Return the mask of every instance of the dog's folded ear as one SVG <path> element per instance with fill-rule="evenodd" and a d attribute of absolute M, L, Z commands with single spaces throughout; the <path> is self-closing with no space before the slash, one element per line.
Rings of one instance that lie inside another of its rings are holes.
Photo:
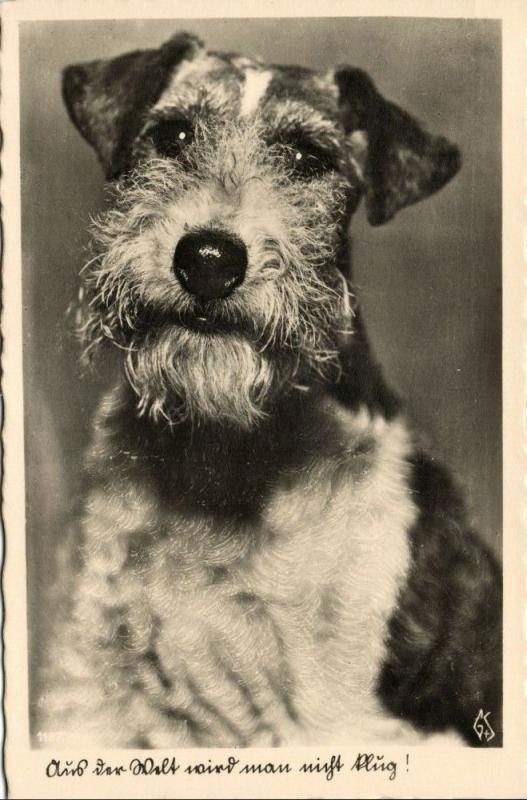
<path fill-rule="evenodd" d="M 367 74 L 360 69 L 342 66 L 334 71 L 334 78 L 339 91 L 339 102 L 343 123 L 358 164 L 365 187 L 365 196 L 368 219 L 372 225 L 380 225 L 391 219 L 399 209 L 423 199 L 443 187 L 458 171 L 461 159 L 458 148 L 444 138 L 431 136 L 407 113 L 382 97 Z"/>
<path fill-rule="evenodd" d="M 94 147 L 103 166 L 108 180 L 117 177 L 128 168 L 132 143 L 140 131 L 148 110 L 155 104 L 166 87 L 174 69 L 179 62 L 193 57 L 202 44 L 198 38 L 185 32 L 174 36 L 160 48 L 134 51 L 111 59 L 98 60 L 67 67 L 63 73 L 62 91 L 64 100 L 71 119 L 85 139 Z"/>

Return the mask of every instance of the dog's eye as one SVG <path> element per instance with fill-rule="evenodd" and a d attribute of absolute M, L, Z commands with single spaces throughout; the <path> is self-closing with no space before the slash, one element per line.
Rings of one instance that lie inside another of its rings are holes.
<path fill-rule="evenodd" d="M 183 120 L 170 120 L 166 119 L 159 122 L 148 132 L 158 154 L 170 158 L 176 158 L 181 152 L 193 139 L 193 130 L 191 124 Z"/>
<path fill-rule="evenodd" d="M 318 177 L 336 168 L 334 162 L 330 155 L 318 147 L 306 145 L 300 146 L 292 146 L 288 148 L 288 160 L 290 168 L 297 177 L 305 179 L 312 179 Z"/>

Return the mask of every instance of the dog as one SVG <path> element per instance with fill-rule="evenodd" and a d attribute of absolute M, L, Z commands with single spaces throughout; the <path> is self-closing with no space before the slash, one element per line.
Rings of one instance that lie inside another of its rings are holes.
<path fill-rule="evenodd" d="M 160 47 L 68 67 L 63 74 L 63 97 L 72 122 L 96 152 L 112 189 L 112 204 L 93 225 L 94 256 L 83 272 L 81 315 L 86 359 L 107 347 L 121 355 L 113 384 L 99 406 L 87 457 L 82 511 L 65 542 L 59 573 L 60 594 L 39 703 L 40 729 L 70 744 L 127 747 L 287 745 L 379 740 L 410 744 L 498 745 L 501 741 L 501 579 L 497 561 L 469 525 L 462 500 L 448 472 L 421 448 L 371 352 L 351 282 L 348 225 L 362 199 L 371 225 L 385 224 L 400 210 L 440 190 L 461 166 L 459 150 L 445 139 L 428 133 L 406 112 L 384 98 L 366 72 L 345 65 L 322 75 L 304 67 L 268 65 L 238 54 L 208 51 L 198 37 L 180 32 Z"/>

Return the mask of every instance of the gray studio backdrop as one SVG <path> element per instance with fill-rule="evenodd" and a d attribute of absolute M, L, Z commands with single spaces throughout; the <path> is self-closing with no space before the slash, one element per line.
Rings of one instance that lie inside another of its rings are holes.
<path fill-rule="evenodd" d="M 298 63 L 323 70 L 342 62 L 366 68 L 384 95 L 411 111 L 432 130 L 457 141 L 463 153 L 463 171 L 439 195 L 406 210 L 384 228 L 369 228 L 361 209 L 353 224 L 355 278 L 373 345 L 391 383 L 406 398 L 411 416 L 439 457 L 451 465 L 466 490 L 474 521 L 494 549 L 501 549 L 501 139 L 500 28 L 498 22 L 420 19 L 329 19 L 108 21 L 25 23 L 21 25 L 21 135 L 23 235 L 24 344 L 28 582 L 31 676 L 39 658 L 40 643 L 46 632 L 45 589 L 50 580 L 53 551 L 79 493 L 79 471 L 93 410 L 105 380 L 96 374 L 83 377 L 78 366 L 78 347 L 66 311 L 75 299 L 89 219 L 103 207 L 103 179 L 95 155 L 69 122 L 59 94 L 61 68 L 73 62 L 111 56 L 130 49 L 157 46 L 178 29 L 198 33 L 212 48 L 243 51 L 272 62 Z"/>

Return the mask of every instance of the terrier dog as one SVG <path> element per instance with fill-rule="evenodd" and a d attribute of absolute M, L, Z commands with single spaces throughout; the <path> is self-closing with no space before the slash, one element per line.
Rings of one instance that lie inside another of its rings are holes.
<path fill-rule="evenodd" d="M 475 746 L 501 742 L 501 581 L 494 557 L 471 530 L 461 500 L 447 472 L 421 450 L 370 351 L 349 276 L 348 222 L 363 196 L 371 225 L 386 223 L 400 209 L 435 192 L 454 176 L 461 162 L 456 146 L 429 134 L 407 113 L 383 98 L 364 71 L 345 66 L 322 75 L 298 66 L 268 66 L 237 54 L 209 52 L 195 36 L 179 33 L 161 47 L 66 68 L 62 88 L 71 120 L 95 150 L 113 187 L 115 203 L 94 225 L 95 256 L 84 270 L 83 329 L 89 354 L 108 342 L 122 351 L 122 367 L 101 403 L 86 464 L 86 488 L 80 522 L 69 537 L 59 576 L 64 588 L 40 699 L 41 727 L 69 743 L 130 747 L 286 745 L 380 739 L 411 743 L 435 741 L 434 733 Z"/>

